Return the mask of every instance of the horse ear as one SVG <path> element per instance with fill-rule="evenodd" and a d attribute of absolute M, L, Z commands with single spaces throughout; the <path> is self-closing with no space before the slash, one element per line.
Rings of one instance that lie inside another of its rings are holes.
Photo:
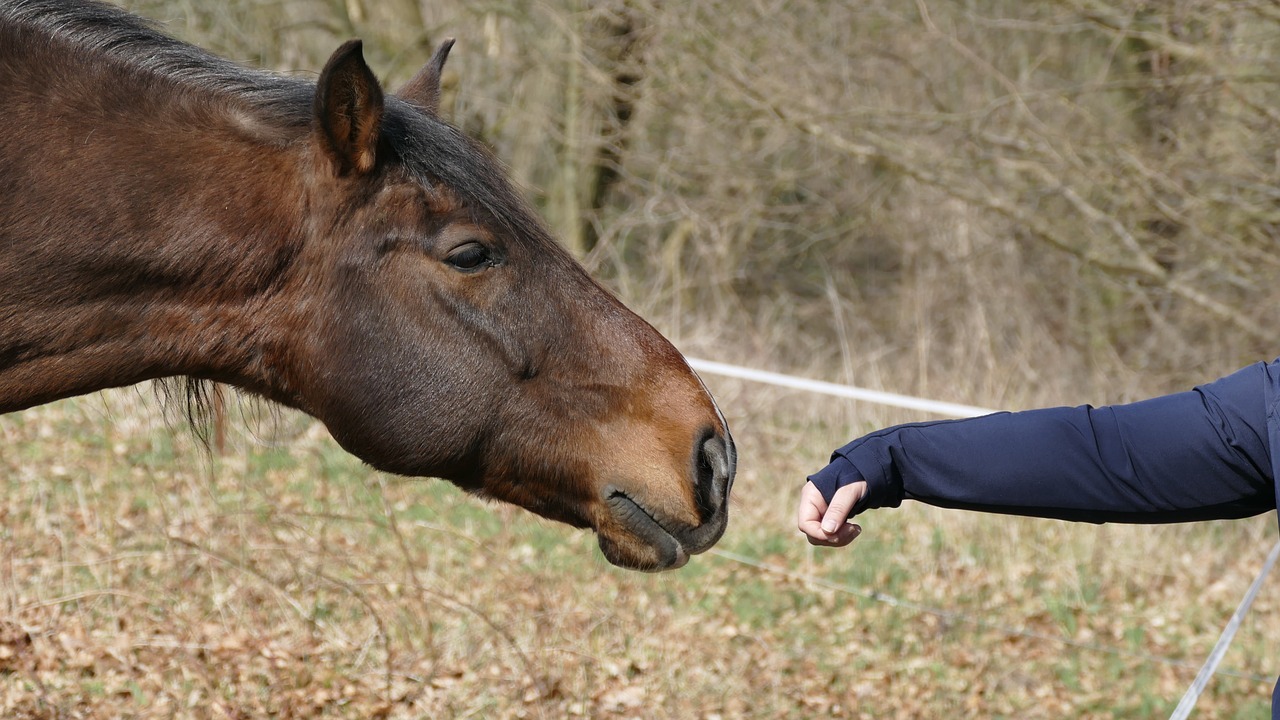
<path fill-rule="evenodd" d="M 437 114 L 440 100 L 442 71 L 448 55 L 455 42 L 455 38 L 447 38 L 440 44 L 427 64 L 404 86 L 396 94 L 400 98 L 417 106 L 430 114 Z"/>
<path fill-rule="evenodd" d="M 334 52 L 321 72 L 314 101 L 314 112 L 319 143 L 333 162 L 339 175 L 350 173 L 365 174 L 374 168 L 384 104 L 383 92 L 378 81 L 364 60 L 361 40 L 352 40 L 345 43 Z"/>

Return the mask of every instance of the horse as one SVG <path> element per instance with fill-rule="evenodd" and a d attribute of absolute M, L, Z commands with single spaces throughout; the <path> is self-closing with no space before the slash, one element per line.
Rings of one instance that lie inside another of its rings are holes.
<path fill-rule="evenodd" d="M 718 541 L 726 526 L 737 453 L 724 416 L 701 381 L 670 342 L 601 286 L 561 247 L 488 150 L 439 117 L 440 76 L 453 41 L 445 41 L 421 70 L 396 93 L 385 92 L 354 39 L 337 48 L 314 81 L 247 68 L 167 36 L 149 22 L 97 0 L 0 0 L 0 277 L 0 414 L 67 397 L 152 380 L 227 384 L 319 419 L 340 446 L 377 470 L 406 476 L 442 478 L 484 498 L 512 503 L 546 518 L 595 531 L 604 558 L 621 567 L 650 571 L 677 568 Z"/>

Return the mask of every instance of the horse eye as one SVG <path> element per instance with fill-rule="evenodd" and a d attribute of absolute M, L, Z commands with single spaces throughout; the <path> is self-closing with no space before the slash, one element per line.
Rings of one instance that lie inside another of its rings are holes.
<path fill-rule="evenodd" d="M 450 253 L 445 260 L 450 266 L 460 271 L 476 271 L 493 263 L 489 249 L 476 241 L 461 246 Z"/>

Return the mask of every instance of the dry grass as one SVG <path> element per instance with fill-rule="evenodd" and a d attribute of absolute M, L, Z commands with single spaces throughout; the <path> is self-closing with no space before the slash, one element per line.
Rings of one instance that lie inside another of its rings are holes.
<path fill-rule="evenodd" d="M 0 418 L 0 524 L 0 715 L 7 717 L 486 717 L 803 718 L 823 714 L 841 717 L 1149 717 L 1170 711 L 1261 561 L 1273 531 L 1272 520 L 1150 528 L 1082 526 L 950 512 L 915 506 L 869 515 L 864 537 L 849 551 L 812 550 L 796 537 L 789 518 L 797 480 L 858 425 L 876 426 L 896 420 L 870 407 L 816 411 L 811 400 L 746 385 L 716 383 L 743 449 L 731 528 L 719 548 L 823 583 L 741 564 L 728 555 L 706 554 L 676 573 L 648 577 L 607 567 L 589 535 L 554 526 L 507 507 L 483 505 L 438 481 L 407 481 L 374 474 L 338 449 L 302 417 L 233 423 L 229 455 L 211 459 L 185 432 L 169 428 L 144 392 L 118 390 Z M 1223 664 L 1258 678 L 1218 677 L 1202 704 L 1201 717 L 1251 717 L 1267 705 L 1280 613 L 1271 581 Z"/>

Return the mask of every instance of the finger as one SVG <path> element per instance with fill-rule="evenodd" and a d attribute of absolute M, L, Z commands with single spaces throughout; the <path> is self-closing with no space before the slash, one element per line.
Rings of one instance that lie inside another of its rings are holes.
<path fill-rule="evenodd" d="M 812 482 L 807 482 L 802 488 L 797 508 L 797 527 L 807 534 L 811 533 L 805 528 L 821 528 L 821 520 L 827 508 L 827 504 L 821 493 Z"/>
<path fill-rule="evenodd" d="M 827 539 L 827 534 L 822 530 L 821 523 L 821 512 L 811 506 L 811 512 L 809 516 L 799 518 L 797 524 L 798 529 L 804 534 L 811 539 Z"/>
<path fill-rule="evenodd" d="M 824 532 L 830 535 L 836 533 L 844 524 L 856 502 L 860 497 L 859 482 L 839 488 L 832 499 L 823 516 L 821 525 Z"/>
<path fill-rule="evenodd" d="M 862 526 L 852 523 L 844 523 L 838 527 L 836 531 L 832 536 L 832 546 L 837 547 L 841 547 L 851 544 L 862 532 Z"/>
<path fill-rule="evenodd" d="M 829 542 L 826 534 L 821 529 L 820 525 L 816 522 L 801 528 L 801 532 L 805 535 L 806 540 L 811 544 L 816 545 L 824 545 Z"/>
<path fill-rule="evenodd" d="M 861 526 L 855 524 L 847 523 L 838 528 L 833 534 L 822 533 L 818 536 L 810 536 L 806 538 L 811 545 L 826 547 L 843 547 L 853 542 L 862 532 Z"/>

